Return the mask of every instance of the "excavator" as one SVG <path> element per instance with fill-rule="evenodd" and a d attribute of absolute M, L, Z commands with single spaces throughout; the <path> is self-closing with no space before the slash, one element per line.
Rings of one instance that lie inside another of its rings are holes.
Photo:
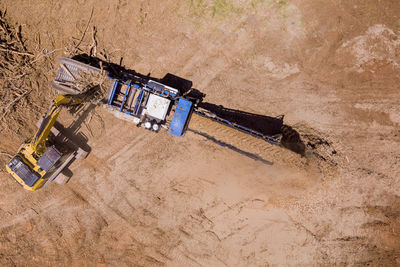
<path fill-rule="evenodd" d="M 62 107 L 72 107 L 81 104 L 83 101 L 81 97 L 74 95 L 58 95 L 53 100 L 47 112 L 41 121 L 39 121 L 39 128 L 34 136 L 22 144 L 19 148 L 17 153 L 9 162 L 6 166 L 7 172 L 24 188 L 31 191 L 37 190 L 48 185 L 53 180 L 61 184 L 67 182 L 69 177 L 61 173 L 73 159 L 81 159 L 86 157 L 87 152 L 73 143 L 70 139 L 66 138 L 61 132 L 54 127 Z"/>

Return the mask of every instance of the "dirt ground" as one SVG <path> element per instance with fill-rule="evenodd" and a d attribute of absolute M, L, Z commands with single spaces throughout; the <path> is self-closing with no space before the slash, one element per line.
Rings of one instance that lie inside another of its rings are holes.
<path fill-rule="evenodd" d="M 28 192 L 19 187 L 2 168 L 0 185 L 0 265 L 31 265 L 205 266 L 400 266 L 400 89 L 400 2 L 396 0 L 256 0 L 116 1 L 98 0 L 78 1 L 2 0 L 0 6 L 11 25 L 21 25 L 21 33 L 28 50 L 34 54 L 34 70 L 29 74 L 34 90 L 3 117 L 0 144 L 2 166 L 8 159 L 7 154 L 13 154 L 23 140 L 33 134 L 35 121 L 45 111 L 54 93 L 49 84 L 56 72 L 55 59 L 72 51 L 90 53 L 139 72 L 161 78 L 168 72 L 192 81 L 193 87 L 205 93 L 208 102 L 239 110 L 272 116 L 285 115 L 285 123 L 297 129 L 307 145 L 306 157 L 217 126 L 194 116 L 190 126 L 261 157 L 274 165 L 251 159 L 189 131 L 184 138 L 177 138 L 165 132 L 151 133 L 114 117 L 101 107 L 93 108 L 78 121 L 64 111 L 59 121 L 86 139 L 91 151 L 87 159 L 72 164 L 73 177 L 65 187 L 54 184 L 35 192 Z"/>

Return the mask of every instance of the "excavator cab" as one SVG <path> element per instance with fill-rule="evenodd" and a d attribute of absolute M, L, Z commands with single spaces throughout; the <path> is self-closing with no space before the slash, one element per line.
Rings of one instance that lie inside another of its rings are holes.
<path fill-rule="evenodd" d="M 39 174 L 34 171 L 32 167 L 27 164 L 22 158 L 20 155 L 16 155 L 7 165 L 7 169 L 10 174 L 12 175 L 12 177 L 16 179 L 19 184 L 24 185 L 24 184 L 28 187 L 32 188 L 39 180 L 41 178 Z"/>

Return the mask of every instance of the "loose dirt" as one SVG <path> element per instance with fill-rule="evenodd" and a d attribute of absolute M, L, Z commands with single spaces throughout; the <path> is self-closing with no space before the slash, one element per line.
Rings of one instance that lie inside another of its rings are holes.
<path fill-rule="evenodd" d="M 75 117 L 63 111 L 59 121 L 91 148 L 89 157 L 70 166 L 74 176 L 65 187 L 54 184 L 36 192 L 25 192 L 2 170 L 0 182 L 0 264 L 5 265 L 61 265 L 218 266 L 319 265 L 391 266 L 400 265 L 400 96 L 399 85 L 400 43 L 400 2 L 394 1 L 269 0 L 235 1 L 222 0 L 160 1 L 4 1 L 0 5 L 4 21 L 16 32 L 21 24 L 20 36 L 26 52 L 16 36 L 12 49 L 31 54 L 23 63 L 24 76 L 19 87 L 9 74 L 0 96 L 11 97 L 12 82 L 25 94 L 1 112 L 0 164 L 5 164 L 21 142 L 33 134 L 36 121 L 45 111 L 54 93 L 48 84 L 55 77 L 57 57 L 85 53 L 161 79 L 167 72 L 191 80 L 195 88 L 206 94 L 207 102 L 252 113 L 272 116 L 285 115 L 285 123 L 298 131 L 307 147 L 303 157 L 286 149 L 273 146 L 194 116 L 190 128 L 204 135 L 190 131 L 181 139 L 163 132 L 150 133 L 127 122 L 117 119 L 101 107 L 89 106 Z M 4 107 L 20 96 L 1 99 Z"/>

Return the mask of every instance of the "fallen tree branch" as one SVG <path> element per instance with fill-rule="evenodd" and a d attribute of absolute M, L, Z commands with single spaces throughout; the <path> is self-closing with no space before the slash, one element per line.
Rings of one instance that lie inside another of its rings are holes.
<path fill-rule="evenodd" d="M 15 35 L 21 46 L 24 51 L 26 52 L 27 50 L 21 38 L 21 26 L 20 24 L 17 28 Z"/>
<path fill-rule="evenodd" d="M 96 58 L 97 54 L 97 43 L 96 36 L 97 30 L 95 26 L 93 26 L 92 40 L 92 44 L 90 48 L 90 54 L 91 56 L 95 56 Z"/>
<path fill-rule="evenodd" d="M 27 95 L 32 91 L 32 89 L 30 90 L 23 93 L 23 94 L 16 98 L 12 101 L 6 105 L 5 106 L 1 106 L 0 108 L 3 109 L 7 110 L 8 109 L 12 106 L 22 98 Z"/>
<path fill-rule="evenodd" d="M 27 52 L 21 52 L 13 50 L 2 48 L 0 48 L 0 51 L 8 52 L 16 54 L 23 55 L 27 56 L 34 57 L 34 54 Z"/>
<path fill-rule="evenodd" d="M 74 80 L 76 80 L 76 78 L 72 73 L 66 66 L 65 64 L 60 64 L 60 65 L 64 71 L 66 71 L 69 76 Z"/>
<path fill-rule="evenodd" d="M 76 46 L 75 47 L 76 50 L 82 42 L 88 29 L 90 23 L 93 15 L 93 7 L 92 7 L 90 16 L 85 29 L 80 40 Z"/>
<path fill-rule="evenodd" d="M 0 155 L 2 155 L 6 156 L 10 158 L 13 158 L 11 157 L 13 156 L 8 153 L 4 152 L 0 152 Z"/>

